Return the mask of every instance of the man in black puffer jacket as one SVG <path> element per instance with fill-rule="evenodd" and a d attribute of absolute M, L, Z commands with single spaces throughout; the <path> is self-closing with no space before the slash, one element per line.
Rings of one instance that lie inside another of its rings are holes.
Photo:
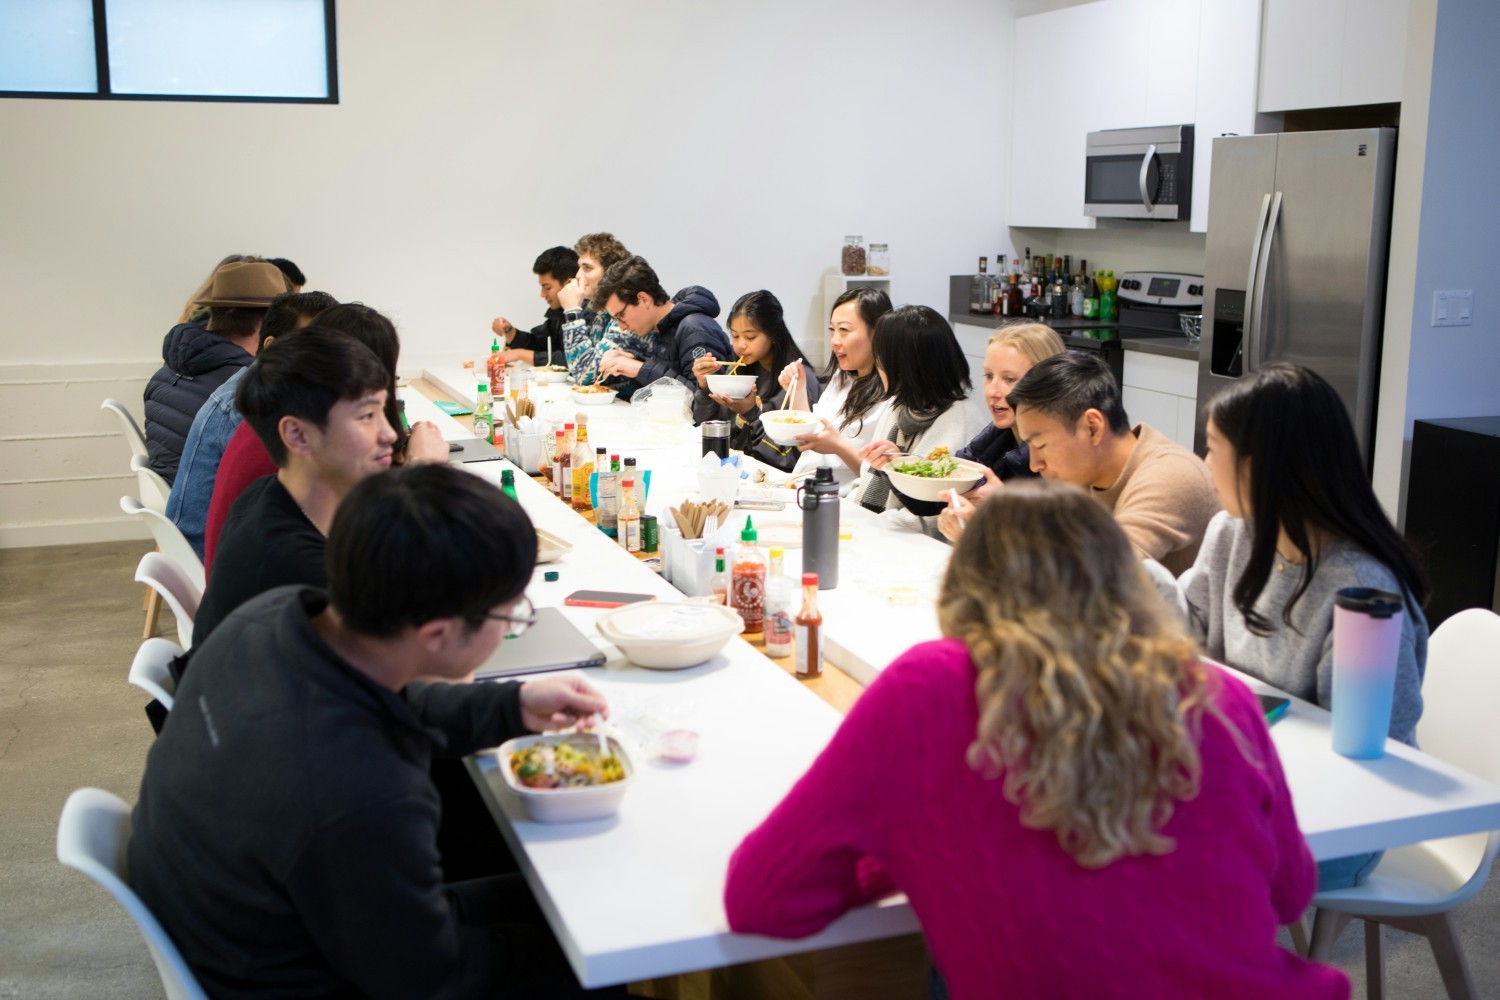
<path fill-rule="evenodd" d="M 240 369 L 250 364 L 258 350 L 261 324 L 273 297 L 289 289 L 288 281 L 276 266 L 267 262 L 240 261 L 223 265 L 215 273 L 210 294 L 199 303 L 211 307 L 207 324 L 189 322 L 174 326 L 163 340 L 163 366 L 150 378 L 144 394 L 148 456 L 151 467 L 170 484 L 175 478 L 182 450 L 196 414 L 210 394 Z"/>
<path fill-rule="evenodd" d="M 618 392 L 627 398 L 637 389 L 664 377 L 675 379 L 692 393 L 698 387 L 692 371 L 693 361 L 707 353 L 723 359 L 733 355 L 728 336 L 715 319 L 721 308 L 712 292 L 700 286 L 687 286 L 669 299 L 654 270 L 640 256 L 632 256 L 611 266 L 597 285 L 593 300 L 595 310 L 606 309 L 622 329 L 646 339 L 652 348 L 647 358 L 621 349 L 608 351 L 599 361 L 602 375 L 620 375 L 633 381 Z"/>

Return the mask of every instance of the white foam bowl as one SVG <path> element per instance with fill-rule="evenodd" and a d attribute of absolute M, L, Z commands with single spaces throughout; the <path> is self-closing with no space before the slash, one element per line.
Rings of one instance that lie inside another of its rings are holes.
<path fill-rule="evenodd" d="M 633 604 L 608 612 L 597 619 L 596 626 L 601 636 L 619 648 L 629 661 L 641 667 L 664 670 L 685 669 L 705 662 L 719 653 L 730 638 L 741 633 L 745 625 L 739 614 L 726 606 L 687 602 L 652 601 Z"/>
<path fill-rule="evenodd" d="M 523 785 L 511 770 L 509 757 L 511 752 L 543 743 L 581 742 L 596 739 L 590 735 L 539 734 L 521 737 L 507 741 L 496 750 L 499 768 L 507 785 L 517 796 L 528 819 L 542 823 L 566 823 L 604 818 L 616 814 L 625 793 L 635 778 L 635 768 L 623 745 L 612 737 L 606 737 L 609 750 L 620 758 L 625 776 L 621 781 L 598 785 L 555 789 L 534 789 Z"/>
<path fill-rule="evenodd" d="M 907 497 L 928 502 L 942 502 L 948 500 L 947 491 L 951 489 L 962 495 L 984 481 L 983 467 L 971 461 L 958 459 L 958 469 L 954 476 L 946 478 L 930 478 L 915 476 L 894 471 L 892 465 L 903 463 L 903 459 L 894 459 L 884 470 L 894 488 Z"/>
<path fill-rule="evenodd" d="M 573 386 L 570 391 L 574 399 L 579 405 L 592 406 L 611 405 L 617 396 L 613 390 L 602 392 L 591 392 L 581 391 L 581 387 Z"/>
<path fill-rule="evenodd" d="M 726 374 L 711 374 L 707 378 L 710 393 L 726 396 L 732 399 L 741 399 L 747 397 L 755 390 L 757 382 L 756 376 L 750 375 Z"/>
<path fill-rule="evenodd" d="M 821 420 L 810 411 L 796 410 L 775 410 L 762 413 L 760 420 L 764 436 L 781 446 L 791 446 L 797 444 L 797 438 L 813 433 L 821 429 Z"/>
<path fill-rule="evenodd" d="M 572 549 L 572 544 L 556 535 L 542 529 L 536 529 L 538 541 L 538 548 L 537 563 L 550 563 L 560 558 Z"/>

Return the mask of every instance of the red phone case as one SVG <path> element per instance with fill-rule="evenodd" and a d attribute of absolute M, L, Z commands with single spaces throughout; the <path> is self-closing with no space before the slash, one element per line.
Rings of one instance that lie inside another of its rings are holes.
<path fill-rule="evenodd" d="M 565 606 L 600 608 L 613 608 L 655 599 L 653 595 L 618 592 L 580 591 L 564 598 Z"/>

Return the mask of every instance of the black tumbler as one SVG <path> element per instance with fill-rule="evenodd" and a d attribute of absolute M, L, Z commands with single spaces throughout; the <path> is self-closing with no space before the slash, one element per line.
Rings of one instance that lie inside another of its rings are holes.
<path fill-rule="evenodd" d="M 730 431 L 730 422 L 721 420 L 713 420 L 702 423 L 702 455 L 712 453 L 716 455 L 722 460 L 729 457 Z"/>

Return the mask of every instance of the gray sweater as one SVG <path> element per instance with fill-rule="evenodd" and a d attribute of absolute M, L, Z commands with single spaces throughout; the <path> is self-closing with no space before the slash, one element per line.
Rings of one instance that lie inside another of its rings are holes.
<path fill-rule="evenodd" d="M 1273 625 L 1269 636 L 1253 634 L 1233 602 L 1233 589 L 1249 561 L 1252 539 L 1250 522 L 1221 512 L 1210 521 L 1194 565 L 1177 580 L 1161 565 L 1148 560 L 1144 563 L 1159 591 L 1185 618 L 1194 637 L 1204 644 L 1205 653 L 1297 697 L 1330 708 L 1332 687 L 1332 613 L 1336 591 L 1346 587 L 1369 587 L 1407 594 L 1389 736 L 1415 746 L 1415 727 L 1422 712 L 1421 685 L 1426 662 L 1428 630 L 1424 614 L 1388 567 L 1353 545 L 1336 541 L 1320 557 L 1315 576 L 1292 610 L 1290 628 L 1283 620 L 1283 611 L 1303 577 L 1305 567 L 1278 559 L 1254 607 Z"/>

